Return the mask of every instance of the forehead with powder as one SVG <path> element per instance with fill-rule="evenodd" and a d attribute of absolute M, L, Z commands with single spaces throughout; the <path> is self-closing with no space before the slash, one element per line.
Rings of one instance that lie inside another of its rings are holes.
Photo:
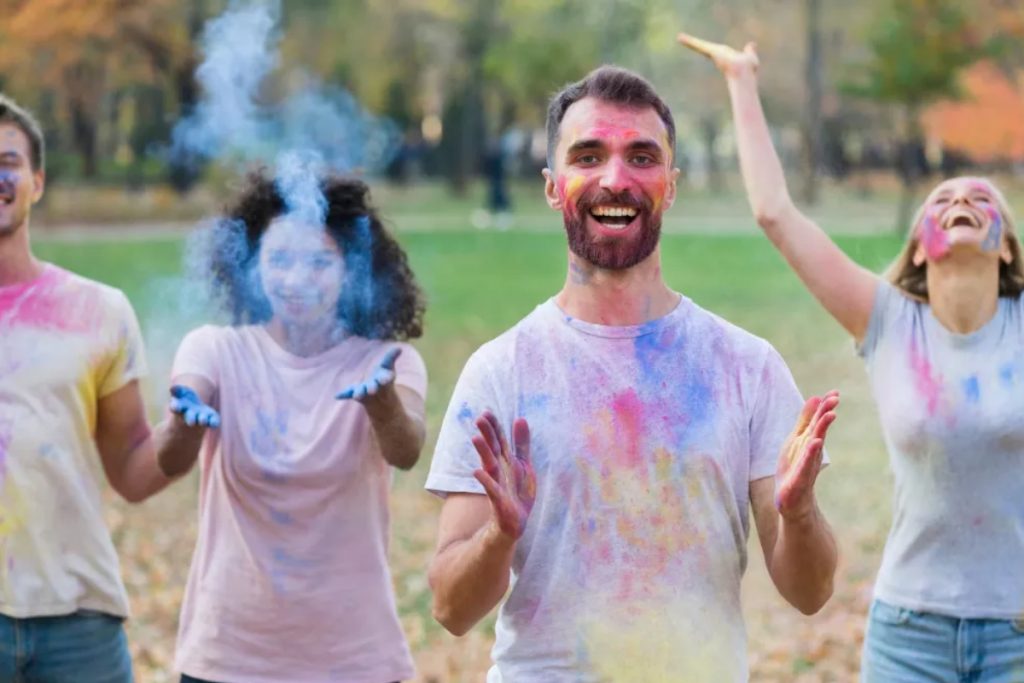
<path fill-rule="evenodd" d="M 651 140 L 664 150 L 667 158 L 671 158 L 668 139 L 668 129 L 656 110 L 650 106 L 632 107 L 587 96 L 569 106 L 559 126 L 559 140 L 556 155 L 556 163 L 561 162 L 569 146 L 582 139 L 618 140 L 629 143 L 638 140 Z"/>
<path fill-rule="evenodd" d="M 284 216 L 278 218 L 271 222 L 263 236 L 261 242 L 262 248 L 266 250 L 283 250 L 308 252 L 325 251 L 335 254 L 340 254 L 340 249 L 334 240 L 323 227 L 307 224 Z"/>
<path fill-rule="evenodd" d="M 998 198 L 998 193 L 993 184 L 984 178 L 970 177 L 958 177 L 946 180 L 940 183 L 929 195 L 929 199 L 935 198 L 941 194 L 945 194 L 959 192 L 983 192 L 994 198 Z"/>

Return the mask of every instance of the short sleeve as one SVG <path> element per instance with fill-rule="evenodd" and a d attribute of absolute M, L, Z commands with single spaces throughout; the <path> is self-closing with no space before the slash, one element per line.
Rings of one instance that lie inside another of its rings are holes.
<path fill-rule="evenodd" d="M 481 466 L 479 456 L 470 440 L 478 433 L 475 423 L 478 416 L 489 409 L 503 425 L 511 423 L 511 417 L 494 389 L 493 366 L 489 361 L 485 346 L 470 357 L 458 380 L 441 426 L 425 488 L 442 497 L 449 493 L 485 493 L 483 488 L 475 478 L 472 473 Z"/>
<path fill-rule="evenodd" d="M 101 398 L 111 394 L 133 381 L 146 376 L 148 372 L 145 355 L 145 349 L 138 321 L 134 311 L 126 296 L 120 291 L 115 290 L 111 308 L 112 314 L 108 329 L 117 330 L 110 348 L 109 360 L 105 365 L 105 371 L 98 384 L 98 394 Z"/>
<path fill-rule="evenodd" d="M 776 471 L 781 447 L 795 426 L 804 402 L 788 367 L 775 349 L 769 347 L 761 373 L 750 422 L 750 481 L 774 475 Z"/>
<path fill-rule="evenodd" d="M 182 341 L 177 351 L 172 368 L 171 376 L 172 382 L 178 377 L 185 375 L 199 375 L 217 387 L 219 375 L 217 365 L 217 343 L 218 327 L 207 325 L 189 332 Z"/>
<path fill-rule="evenodd" d="M 421 356 L 415 347 L 406 343 L 399 344 L 402 351 L 395 363 L 396 378 L 395 385 L 410 389 L 419 399 L 417 405 L 407 407 L 421 419 L 424 417 L 428 382 L 427 368 Z"/>
<path fill-rule="evenodd" d="M 889 327 L 910 308 L 914 306 L 915 302 L 900 290 L 887 281 L 880 279 L 876 287 L 874 300 L 867 330 L 864 338 L 856 348 L 858 354 L 868 362 L 873 356 L 881 339 Z"/>

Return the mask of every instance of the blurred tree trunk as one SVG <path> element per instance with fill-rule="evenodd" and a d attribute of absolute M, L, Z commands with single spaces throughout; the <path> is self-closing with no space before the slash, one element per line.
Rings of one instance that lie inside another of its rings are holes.
<path fill-rule="evenodd" d="M 721 173 L 716 147 L 719 130 L 718 122 L 714 115 L 705 115 L 700 118 L 700 128 L 705 150 L 707 186 L 712 193 L 720 193 L 723 189 Z"/>
<path fill-rule="evenodd" d="M 823 53 L 821 43 L 821 0 L 805 0 L 806 54 L 805 72 L 807 92 L 807 104 L 804 127 L 804 159 L 802 193 L 804 203 L 811 204 L 817 203 L 819 192 L 818 173 L 821 167 L 823 71 Z"/>
<path fill-rule="evenodd" d="M 458 91 L 462 101 L 459 105 L 457 117 L 453 117 L 458 122 L 457 129 L 452 132 L 447 125 L 443 130 L 444 136 L 451 132 L 459 140 L 454 146 L 456 155 L 450 168 L 449 178 L 451 190 L 458 196 L 464 196 L 468 191 L 470 182 L 478 169 L 484 143 L 483 136 L 487 128 L 484 107 L 484 62 L 489 45 L 489 39 L 494 27 L 498 0 L 477 0 L 473 11 L 463 27 L 464 52 L 467 68 L 465 84 Z"/>
<path fill-rule="evenodd" d="M 923 136 L 920 123 L 919 108 L 917 104 L 908 103 L 903 107 L 904 125 L 904 139 L 900 150 L 897 169 L 901 180 L 901 193 L 895 230 L 896 234 L 900 235 L 909 229 L 914 206 L 915 194 L 919 178 L 921 174 L 917 151 L 922 145 Z"/>
<path fill-rule="evenodd" d="M 186 58 L 172 69 L 172 84 L 178 104 L 179 120 L 187 118 L 193 113 L 200 98 L 199 88 L 195 78 L 195 72 L 198 66 L 198 44 L 206 19 L 206 0 L 192 0 L 187 20 L 189 43 L 191 48 Z M 204 164 L 203 160 L 193 157 L 182 159 L 172 155 L 168 167 L 168 181 L 177 192 L 183 194 L 189 191 L 196 183 L 201 176 Z"/>

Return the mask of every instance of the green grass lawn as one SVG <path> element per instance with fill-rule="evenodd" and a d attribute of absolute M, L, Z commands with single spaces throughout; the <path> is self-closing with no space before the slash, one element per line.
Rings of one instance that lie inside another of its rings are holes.
<path fill-rule="evenodd" d="M 663 239 L 663 269 L 669 284 L 703 306 L 771 341 L 783 353 L 804 393 L 819 393 L 837 386 L 843 393 L 843 405 L 829 445 L 833 467 L 821 478 L 820 499 L 840 538 L 845 562 L 837 588 L 838 610 L 855 611 L 863 585 L 873 577 L 887 526 L 891 484 L 864 372 L 845 333 L 823 312 L 764 238 L 756 234 L 700 235 L 667 234 Z M 430 670 L 437 651 L 458 650 L 431 620 L 424 570 L 433 542 L 437 503 L 421 490 L 432 444 L 453 386 L 468 355 L 482 343 L 505 330 L 560 287 L 565 275 L 565 238 L 556 231 L 484 231 L 443 229 L 411 230 L 399 234 L 429 301 L 425 336 L 415 342 L 426 361 L 431 377 L 428 404 L 429 447 L 419 465 L 411 473 L 399 473 L 396 481 L 393 561 L 400 608 L 421 669 Z M 154 408 L 159 408 L 170 360 L 182 334 L 202 320 L 182 313 L 182 240 L 82 241 L 36 241 L 38 255 L 77 272 L 122 288 L 134 303 L 146 335 L 154 375 L 151 391 Z M 175 494 L 164 494 L 115 534 L 127 567 L 135 563 L 146 568 L 129 587 L 138 616 L 131 632 L 140 661 L 152 661 L 153 671 L 166 669 L 167 652 L 146 642 L 171 646 L 177 603 L 194 536 L 179 520 L 194 517 L 194 489 L 178 483 Z M 784 652 L 786 672 L 807 667 L 809 654 L 785 638 L 793 611 L 782 606 L 758 569 L 763 563 L 751 552 L 752 575 L 745 596 L 754 652 Z M 152 559 L 135 557 L 149 528 L 174 518 L 179 528 L 164 550 L 147 551 L 175 557 L 171 566 L 160 570 L 170 585 L 166 597 L 149 605 L 153 592 Z M 840 245 L 858 261 L 878 272 L 899 249 L 898 238 L 877 235 L 840 238 Z M 451 680 L 471 680 L 479 666 L 480 653 L 468 664 L 464 654 L 446 654 Z M 764 680 L 772 680 L 770 668 L 754 666 Z M 482 644 L 489 638 L 487 625 L 476 629 Z M 464 664 L 452 668 L 452 656 Z M 143 680 L 164 680 L 153 674 Z"/>
<path fill-rule="evenodd" d="M 443 231 L 434 232 L 414 231 L 399 235 L 428 299 L 425 336 L 417 342 L 431 372 L 430 415 L 439 416 L 463 362 L 476 347 L 505 330 L 560 287 L 565 276 L 565 241 L 559 232 Z M 705 307 L 771 341 L 785 354 L 799 378 L 807 355 L 816 353 L 822 344 L 844 339 L 841 330 L 824 314 L 765 239 L 758 235 L 665 235 L 662 245 L 664 273 L 670 285 Z M 38 255 L 72 270 L 123 289 L 134 304 L 151 347 L 150 358 L 156 368 L 167 364 L 154 350 L 173 350 L 188 326 L 202 321 L 188 311 L 200 308 L 181 301 L 183 241 L 172 239 L 131 241 L 37 242 Z M 896 238 L 886 236 L 840 238 L 840 245 L 858 261 L 875 270 L 880 270 L 900 246 Z"/>

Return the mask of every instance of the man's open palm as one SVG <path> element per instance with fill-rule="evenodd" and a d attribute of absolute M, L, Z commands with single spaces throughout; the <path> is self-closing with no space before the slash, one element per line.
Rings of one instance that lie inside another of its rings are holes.
<path fill-rule="evenodd" d="M 814 485 L 822 463 L 824 442 L 828 429 L 836 417 L 835 409 L 839 402 L 838 392 L 832 391 L 821 397 L 812 397 L 807 400 L 794 429 L 782 447 L 776 475 L 776 507 L 784 518 L 799 519 L 815 508 Z"/>
<path fill-rule="evenodd" d="M 474 475 L 484 488 L 491 503 L 496 523 L 503 533 L 514 539 L 522 536 L 536 497 L 536 478 L 530 459 L 530 436 L 526 419 L 517 419 L 513 425 L 513 435 L 514 451 L 510 446 L 496 417 L 486 410 L 476 422 L 479 433 L 471 439 L 481 459 L 482 469 L 475 470 Z"/>

